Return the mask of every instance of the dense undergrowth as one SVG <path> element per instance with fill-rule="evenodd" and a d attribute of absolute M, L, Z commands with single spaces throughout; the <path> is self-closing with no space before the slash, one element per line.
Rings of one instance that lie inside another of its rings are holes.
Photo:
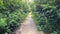
<path fill-rule="evenodd" d="M 0 0 L 0 34 L 12 34 L 13 31 L 19 26 L 22 21 L 23 20 L 24 20 L 27 15 L 29 11 L 28 12 L 28 7 L 26 3 L 27 2 L 25 2 L 22 0 Z M 27 7 L 26 8 L 26 6 L 27 6 Z"/>
<path fill-rule="evenodd" d="M 35 9 L 32 9 L 33 13 L 33 15 L 32 16 L 35 21 L 37 25 L 38 30 L 40 31 L 41 30 L 46 34 L 60 34 L 60 0 L 36 0 L 35 3 L 35 8 L 33 7 Z"/>
<path fill-rule="evenodd" d="M 32 11 L 32 16 L 35 21 L 37 25 L 38 30 L 40 31 L 41 30 L 46 34 L 60 34 L 60 0 L 34 0 L 34 2 L 32 3 L 29 4 L 31 5 L 26 5 L 30 3 L 28 1 L 28 3 L 24 0 L 0 0 L 0 34 L 12 34 L 12 33 L 21 23 L 23 19 L 24 21 L 24 18 L 28 15 L 29 11 Z"/>

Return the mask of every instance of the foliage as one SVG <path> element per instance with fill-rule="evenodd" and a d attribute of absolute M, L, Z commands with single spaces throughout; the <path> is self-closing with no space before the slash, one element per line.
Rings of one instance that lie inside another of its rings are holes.
<path fill-rule="evenodd" d="M 52 34 L 50 33 L 55 34 L 60 34 L 60 26 L 59 28 L 60 24 L 60 3 L 59 5 L 60 1 L 60 0 L 35 0 L 36 11 L 33 11 L 33 17 L 36 22 L 37 25 L 39 30 L 41 30 L 45 32 L 45 34 Z"/>
<path fill-rule="evenodd" d="M 27 16 L 29 10 L 26 10 L 29 8 L 25 6 L 28 6 L 24 4 L 26 3 L 24 0 L 24 2 L 21 0 L 0 0 L 0 34 L 5 34 L 5 33 L 9 34 L 13 34 L 12 33 L 16 28 L 17 27 L 21 24 L 22 20 Z"/>

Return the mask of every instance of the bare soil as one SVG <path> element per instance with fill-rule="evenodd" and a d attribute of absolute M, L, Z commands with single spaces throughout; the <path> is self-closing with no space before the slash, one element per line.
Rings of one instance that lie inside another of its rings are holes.
<path fill-rule="evenodd" d="M 42 31 L 38 32 L 37 31 L 36 25 L 31 16 L 31 13 L 29 13 L 29 14 L 25 20 L 21 25 L 19 28 L 19 29 L 16 30 L 15 34 L 44 34 Z"/>

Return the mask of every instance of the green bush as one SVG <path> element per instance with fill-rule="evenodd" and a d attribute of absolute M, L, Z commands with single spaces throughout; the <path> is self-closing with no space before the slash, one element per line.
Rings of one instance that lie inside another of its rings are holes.
<path fill-rule="evenodd" d="M 35 6 L 36 6 L 36 11 L 33 11 L 33 14 L 34 16 L 33 17 L 34 20 L 35 20 L 38 28 L 38 30 L 41 30 L 45 32 L 45 34 L 51 34 L 52 33 L 52 34 L 60 34 L 59 32 L 60 32 L 60 27 L 59 26 L 60 26 L 60 7 L 59 8 L 60 4 L 59 4 L 60 3 L 59 0 L 48 0 L 48 1 L 47 0 L 37 0 L 37 1 L 35 0 L 35 3 L 36 5 Z M 55 30 L 56 32 L 54 32 Z M 37 2 L 37 1 L 39 1 Z"/>
<path fill-rule="evenodd" d="M 24 21 L 24 19 L 27 15 L 29 11 L 28 9 L 27 11 L 28 7 L 27 6 L 26 8 L 27 4 L 26 5 L 24 4 L 26 3 L 21 0 L 0 0 L 0 34 L 5 34 L 5 33 L 9 34 L 13 34 L 12 33 L 21 23 L 23 19 Z"/>

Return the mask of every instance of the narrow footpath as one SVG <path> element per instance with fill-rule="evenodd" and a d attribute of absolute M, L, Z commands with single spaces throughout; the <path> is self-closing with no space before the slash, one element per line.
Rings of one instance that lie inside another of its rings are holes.
<path fill-rule="evenodd" d="M 33 20 L 30 12 L 29 14 L 25 20 L 21 25 L 17 31 L 14 33 L 19 34 L 38 34 L 37 31 L 36 25 Z M 39 32 L 39 34 L 44 34 L 41 32 Z"/>

